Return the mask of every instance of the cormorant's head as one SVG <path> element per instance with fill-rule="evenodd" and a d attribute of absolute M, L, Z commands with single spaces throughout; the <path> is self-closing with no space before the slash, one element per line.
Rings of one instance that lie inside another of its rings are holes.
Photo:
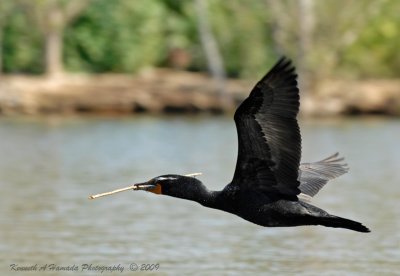
<path fill-rule="evenodd" d="M 166 195 L 177 197 L 185 197 L 185 195 L 196 193 L 197 190 L 204 187 L 201 181 L 197 180 L 193 175 L 186 176 L 171 174 L 156 177 L 146 182 L 137 184 L 134 185 L 134 190 L 143 190 L 157 194 L 161 194 Z"/>
<path fill-rule="evenodd" d="M 211 207 L 215 199 L 215 193 L 207 189 L 202 182 L 194 177 L 202 173 L 193 173 L 195 174 L 183 175 L 168 174 L 156 177 L 146 182 L 136 184 L 109 192 L 89 196 L 90 199 L 94 199 L 100 197 L 113 194 L 124 191 L 131 190 L 142 190 L 158 194 L 168 195 L 174 197 L 195 201 L 205 206 Z"/>

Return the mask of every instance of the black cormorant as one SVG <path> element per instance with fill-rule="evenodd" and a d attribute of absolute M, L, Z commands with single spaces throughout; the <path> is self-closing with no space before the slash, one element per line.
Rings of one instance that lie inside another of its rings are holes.
<path fill-rule="evenodd" d="M 318 162 L 300 164 L 301 150 L 301 138 L 298 124 L 296 119 L 299 109 L 299 90 L 297 86 L 297 76 L 290 60 L 282 57 L 273 68 L 258 82 L 249 95 L 236 110 L 234 118 L 236 124 L 238 139 L 238 153 L 236 167 L 232 181 L 222 191 L 210 191 L 195 177 L 172 174 L 159 176 L 146 182 L 127 187 L 134 190 L 143 190 L 159 194 L 195 201 L 206 207 L 222 210 L 236 215 L 255 224 L 270 227 L 280 227 L 310 225 L 320 225 L 328 227 L 343 228 L 361 232 L 371 232 L 368 228 L 358 222 L 329 214 L 325 211 L 309 203 L 311 198 L 331 179 L 335 178 L 347 172 L 347 165 L 342 163 L 343 158 L 338 158 L 338 153 Z"/>

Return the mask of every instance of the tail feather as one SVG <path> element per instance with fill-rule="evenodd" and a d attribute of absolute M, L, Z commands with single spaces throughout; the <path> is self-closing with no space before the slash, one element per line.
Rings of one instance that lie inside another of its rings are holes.
<path fill-rule="evenodd" d="M 370 229 L 365 226 L 359 222 L 358 222 L 348 219 L 336 216 L 330 216 L 326 217 L 319 217 L 318 220 L 318 224 L 321 225 L 328 227 L 340 228 L 344 228 L 360 232 L 365 232 L 363 233 L 371 232 Z"/>

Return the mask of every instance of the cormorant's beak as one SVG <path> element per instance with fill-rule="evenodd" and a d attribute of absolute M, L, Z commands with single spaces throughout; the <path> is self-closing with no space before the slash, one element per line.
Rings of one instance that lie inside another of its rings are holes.
<path fill-rule="evenodd" d="M 148 182 L 136 184 L 132 187 L 134 187 L 133 190 L 142 190 L 150 192 L 157 194 L 162 194 L 162 190 L 161 185 L 153 182 L 151 184 L 149 180 Z"/>
<path fill-rule="evenodd" d="M 149 191 L 153 190 L 157 188 L 157 185 L 148 183 L 149 182 L 144 182 L 146 183 L 142 183 L 134 184 L 133 186 L 133 190 L 140 190 Z"/>

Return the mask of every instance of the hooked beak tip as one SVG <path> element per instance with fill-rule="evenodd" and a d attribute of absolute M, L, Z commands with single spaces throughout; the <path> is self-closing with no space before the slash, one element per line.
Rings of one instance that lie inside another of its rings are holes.
<path fill-rule="evenodd" d="M 139 184 L 134 184 L 132 188 L 132 190 L 138 190 L 138 186 L 137 185 Z"/>

